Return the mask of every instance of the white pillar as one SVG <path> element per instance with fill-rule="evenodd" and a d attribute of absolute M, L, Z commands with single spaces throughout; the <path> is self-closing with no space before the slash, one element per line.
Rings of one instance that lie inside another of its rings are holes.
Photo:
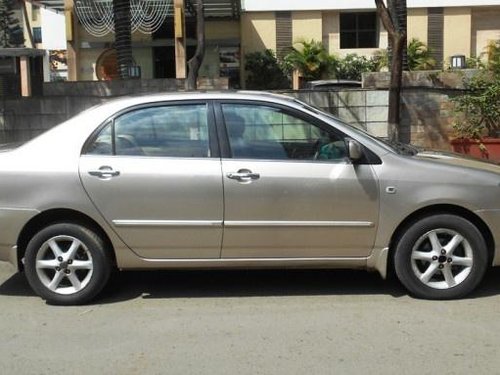
<path fill-rule="evenodd" d="M 186 46 L 185 23 L 184 4 L 184 0 L 174 0 L 174 14 L 175 48 L 176 74 L 176 78 L 181 79 L 186 78 Z"/>
<path fill-rule="evenodd" d="M 47 49 L 43 57 L 43 72 L 44 82 L 50 82 L 51 80 L 50 58 L 50 53 Z"/>

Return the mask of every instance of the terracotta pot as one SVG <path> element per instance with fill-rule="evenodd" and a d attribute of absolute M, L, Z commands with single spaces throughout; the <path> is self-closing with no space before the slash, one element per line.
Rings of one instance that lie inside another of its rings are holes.
<path fill-rule="evenodd" d="M 500 138 L 483 138 L 481 141 L 464 138 L 457 138 L 450 141 L 453 151 L 460 153 L 473 157 L 487 159 L 493 161 L 500 162 Z M 484 149 L 480 147 L 481 144 L 484 145 Z"/>

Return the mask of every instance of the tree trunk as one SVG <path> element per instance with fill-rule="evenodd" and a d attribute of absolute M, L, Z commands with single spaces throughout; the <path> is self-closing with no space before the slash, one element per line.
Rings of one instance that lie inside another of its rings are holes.
<path fill-rule="evenodd" d="M 408 56 L 406 36 L 407 36 L 407 0 L 399 0 L 397 4 L 398 30 L 400 33 L 404 33 L 405 37 L 405 42 L 403 46 L 402 57 L 403 63 L 402 67 L 403 71 L 408 71 Z"/>
<path fill-rule="evenodd" d="M 27 25 L 26 29 L 27 29 L 28 38 L 30 43 L 31 48 L 36 48 L 36 46 L 34 42 L 33 34 L 33 30 L 29 19 L 26 5 L 26 1 L 25 0 L 21 3 L 23 3 L 22 11 L 25 23 Z"/>
<path fill-rule="evenodd" d="M 115 31 L 115 47 L 117 54 L 118 69 L 120 76 L 120 78 L 125 79 L 129 78 L 129 69 L 133 64 L 131 40 L 131 15 L 130 0 L 113 0 L 114 23 Z"/>
<path fill-rule="evenodd" d="M 391 63 L 390 69 L 391 73 L 391 79 L 389 93 L 388 133 L 388 137 L 390 141 L 404 141 L 402 131 L 401 133 L 400 112 L 401 95 L 403 64 L 403 54 L 406 43 L 406 29 L 400 29 L 396 24 L 398 17 L 395 15 L 391 15 L 383 0 L 375 0 L 378 12 L 383 24 L 389 35 L 389 39 L 392 46 Z M 398 3 L 403 1 L 406 6 L 406 0 L 392 0 L 388 4 L 398 10 L 398 6 L 403 6 Z"/>
<path fill-rule="evenodd" d="M 205 28 L 204 7 L 203 0 L 197 0 L 196 8 L 197 24 L 197 47 L 194 55 L 188 62 L 188 76 L 186 82 L 186 90 L 197 90 L 197 82 L 199 70 L 201 66 L 205 53 Z"/>
<path fill-rule="evenodd" d="M 397 32 L 407 34 L 407 0 L 387 0 L 387 6 L 389 10 L 390 15 Z M 403 61 L 403 71 L 408 71 L 407 45 L 405 44 L 403 47 L 402 59 Z M 389 40 L 389 53 L 392 59 L 392 42 L 393 41 Z"/>
<path fill-rule="evenodd" d="M 388 136 L 390 141 L 403 141 L 402 137 L 400 119 L 401 95 L 403 64 L 403 60 L 402 58 L 404 46 L 406 45 L 406 37 L 401 36 L 398 32 L 392 39 L 393 52 L 391 62 L 391 77 L 389 93 L 388 134 Z"/>

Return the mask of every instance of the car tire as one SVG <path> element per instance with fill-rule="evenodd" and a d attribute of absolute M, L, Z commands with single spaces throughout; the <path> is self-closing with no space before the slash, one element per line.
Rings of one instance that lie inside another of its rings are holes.
<path fill-rule="evenodd" d="M 394 257 L 394 266 L 397 277 L 412 295 L 418 298 L 437 300 L 443 300 L 461 298 L 473 291 L 484 277 L 488 262 L 488 255 L 487 248 L 484 238 L 476 226 L 469 221 L 462 217 L 450 214 L 438 214 L 423 218 L 411 224 L 402 235 L 396 245 Z"/>
<path fill-rule="evenodd" d="M 25 254 L 25 271 L 28 282 L 36 293 L 50 304 L 61 305 L 75 305 L 84 304 L 90 301 L 101 291 L 108 281 L 112 267 L 110 258 L 103 239 L 93 231 L 81 225 L 70 223 L 57 223 L 40 230 L 29 242 Z"/>

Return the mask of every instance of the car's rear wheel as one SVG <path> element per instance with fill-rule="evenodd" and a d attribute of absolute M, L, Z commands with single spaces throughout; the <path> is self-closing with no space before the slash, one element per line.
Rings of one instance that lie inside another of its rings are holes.
<path fill-rule="evenodd" d="M 472 291 L 483 279 L 487 267 L 488 255 L 485 241 L 477 227 L 467 220 L 459 216 L 447 214 L 440 214 L 426 217 L 417 221 L 410 226 L 401 237 L 396 246 L 394 261 L 396 274 L 403 285 L 416 297 L 430 299 L 451 299 L 463 297 Z"/>
<path fill-rule="evenodd" d="M 81 225 L 68 223 L 59 223 L 44 228 L 35 235 L 28 244 L 25 256 L 25 272 L 29 283 L 37 294 L 51 304 L 70 305 L 87 303 L 99 293 L 108 281 L 111 269 L 111 260 L 106 252 L 104 240 L 93 231 Z"/>

